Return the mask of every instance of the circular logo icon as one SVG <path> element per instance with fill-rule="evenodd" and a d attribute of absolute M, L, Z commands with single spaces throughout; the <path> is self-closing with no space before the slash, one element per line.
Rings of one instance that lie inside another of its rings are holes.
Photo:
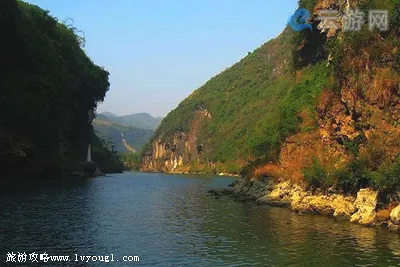
<path fill-rule="evenodd" d="M 290 18 L 288 24 L 294 31 L 301 31 L 308 28 L 308 29 L 312 30 L 312 24 L 307 22 L 311 16 L 309 11 L 308 10 L 303 8 L 300 8 L 295 11 L 295 12 Z"/>

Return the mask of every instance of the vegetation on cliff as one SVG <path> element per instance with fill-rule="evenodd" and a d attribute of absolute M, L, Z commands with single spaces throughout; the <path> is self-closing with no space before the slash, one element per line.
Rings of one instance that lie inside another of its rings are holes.
<path fill-rule="evenodd" d="M 398 126 L 400 119 L 399 105 L 400 95 L 399 87 L 400 81 L 399 68 L 400 64 L 399 51 L 400 42 L 399 33 L 400 29 L 399 25 L 400 1 L 386 1 L 359 1 L 358 8 L 368 14 L 368 10 L 389 10 L 389 31 L 370 30 L 367 22 L 360 31 L 338 32 L 340 38 L 334 37 L 327 41 L 326 50 L 332 55 L 336 84 L 334 98 L 340 99 L 347 115 L 351 119 L 349 125 L 343 125 L 339 135 L 335 136 L 337 142 L 341 144 L 347 157 L 339 163 L 340 159 L 335 162 L 327 162 L 324 158 L 315 159 L 310 167 L 306 167 L 303 171 L 306 180 L 310 186 L 322 188 L 334 188 L 349 193 L 355 193 L 362 188 L 372 187 L 380 191 L 385 201 L 392 201 L 399 198 L 397 194 L 400 190 L 400 154 L 399 145 L 400 139 Z M 328 110 L 333 108 L 322 105 Z"/>
<path fill-rule="evenodd" d="M 366 187 L 378 188 L 387 195 L 398 191 L 400 182 L 399 164 L 400 120 L 400 94 L 399 90 L 400 76 L 400 47 L 399 28 L 400 0 L 367 1 L 301 0 L 298 6 L 308 8 L 313 14 L 312 19 L 313 29 L 296 32 L 286 28 L 281 35 L 260 47 L 236 64 L 210 80 L 203 86 L 195 91 L 164 119 L 153 140 L 144 153 L 143 168 L 166 171 L 240 172 L 250 176 L 282 178 L 302 183 L 306 180 L 310 187 L 331 188 L 352 193 Z M 360 31 L 344 31 L 342 20 L 337 22 L 337 27 L 324 28 L 317 16 L 318 10 L 333 9 L 342 14 L 358 8 L 365 13 L 368 20 L 368 10 L 388 10 L 390 20 L 388 32 L 369 28 L 368 22 L 363 25 Z M 208 117 L 200 121 L 198 113 Z M 182 147 L 180 139 L 187 143 Z"/>
<path fill-rule="evenodd" d="M 126 125 L 116 122 L 112 121 L 101 115 L 97 115 L 93 122 L 93 126 L 97 134 L 108 142 L 113 146 L 116 151 L 121 152 L 135 152 L 141 151 L 142 147 L 150 140 L 154 133 L 154 131 L 149 129 L 145 129 L 137 127 Z"/>
<path fill-rule="evenodd" d="M 85 160 L 87 151 L 87 146 L 93 135 L 93 131 L 90 121 L 91 112 L 96 108 L 98 102 L 103 100 L 109 87 L 108 72 L 91 61 L 83 51 L 84 39 L 74 26 L 59 22 L 46 11 L 36 6 L 15 0 L 5 0 L 0 2 L 0 32 L 3 37 L 0 44 L 1 58 L 1 85 L 2 95 L 0 99 L 0 162 L 2 171 L 11 173 L 13 177 L 29 175 L 34 173 L 43 174 L 48 170 L 48 174 L 52 176 L 61 171 L 62 165 Z M 94 138 L 94 150 L 101 145 Z"/>
<path fill-rule="evenodd" d="M 222 163 L 227 169 L 223 167 L 220 171 L 239 172 L 246 162 L 259 159 L 263 161 L 277 160 L 281 143 L 290 135 L 297 131 L 301 118 L 297 115 L 303 110 L 310 110 L 315 103 L 317 94 L 329 83 L 330 68 L 320 64 L 306 68 L 300 80 L 296 81 L 291 54 L 293 43 L 294 34 L 287 29 L 279 38 L 271 41 L 253 52 L 231 68 L 223 72 L 212 79 L 186 99 L 164 119 L 155 136 L 170 143 L 169 137 L 176 132 L 188 132 L 195 112 L 199 109 L 206 109 L 212 116 L 211 120 L 202 125 L 201 129 L 197 136 L 198 143 L 202 143 L 205 149 L 201 160 Z"/>

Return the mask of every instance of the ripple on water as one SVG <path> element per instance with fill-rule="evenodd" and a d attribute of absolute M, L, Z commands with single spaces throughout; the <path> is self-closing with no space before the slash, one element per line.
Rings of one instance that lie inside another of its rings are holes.
<path fill-rule="evenodd" d="M 400 236 L 376 229 L 362 227 L 320 216 L 297 215 L 285 209 L 239 203 L 224 198 L 217 200 L 205 193 L 211 187 L 227 186 L 232 180 L 228 178 L 131 173 L 127 173 L 74 184 L 40 186 L 5 195 L 0 200 L 0 244 L 1 262 L 5 261 L 6 251 L 45 252 L 56 255 L 106 255 L 113 253 L 117 258 L 126 255 L 139 255 L 141 260 L 140 265 L 153 266 L 317 266 L 323 265 L 334 266 L 400 266 Z M 104 266 L 101 264 L 92 262 L 81 266 Z"/>

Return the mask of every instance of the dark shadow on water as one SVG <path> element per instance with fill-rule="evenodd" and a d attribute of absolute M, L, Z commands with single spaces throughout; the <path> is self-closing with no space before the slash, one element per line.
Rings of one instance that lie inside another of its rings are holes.
<path fill-rule="evenodd" d="M 287 209 L 235 202 L 226 198 L 216 199 L 207 195 L 209 189 L 217 187 L 227 187 L 233 178 L 190 175 L 170 175 L 132 172 L 91 179 L 23 185 L 12 190 L 2 188 L 0 200 L 0 267 L 4 263 L 7 251 L 46 252 L 52 255 L 108 255 L 112 253 L 119 259 L 125 255 L 140 255 L 140 266 L 319 266 L 324 265 L 331 266 L 400 266 L 400 236 L 389 232 L 360 226 L 322 216 L 298 215 Z M 47 265 L 52 266 L 113 266 L 118 264 L 72 262 L 73 264 Z M 121 263 L 117 266 L 135 266 Z"/>

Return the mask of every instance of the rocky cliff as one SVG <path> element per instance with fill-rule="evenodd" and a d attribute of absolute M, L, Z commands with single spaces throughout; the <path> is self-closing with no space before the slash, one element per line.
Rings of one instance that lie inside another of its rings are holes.
<path fill-rule="evenodd" d="M 313 29 L 297 32 L 287 29 L 278 37 L 253 52 L 232 67 L 213 78 L 185 100 L 164 120 L 144 158 L 142 168 L 146 170 L 173 172 L 187 171 L 224 172 L 240 173 L 256 179 L 265 178 L 277 181 L 288 181 L 307 186 L 309 190 L 329 190 L 355 196 L 360 189 L 373 188 L 379 191 L 379 197 L 386 205 L 395 203 L 399 200 L 400 182 L 400 49 L 400 2 L 387 0 L 379 1 L 322 0 L 318 1 L 304 1 L 298 4 L 310 10 Z M 369 10 L 388 10 L 388 31 L 369 27 L 368 14 Z M 365 23 L 357 30 L 348 31 L 349 21 L 346 16 L 357 10 L 365 15 Z M 334 11 L 337 19 L 328 23 L 319 16 L 323 10 Z"/>
<path fill-rule="evenodd" d="M 151 153 L 143 158 L 142 170 L 145 171 L 176 172 L 187 172 L 191 170 L 189 164 L 200 161 L 200 157 L 203 151 L 203 143 L 197 139 L 202 126 L 206 120 L 212 119 L 211 114 L 206 110 L 200 110 L 200 109 L 195 112 L 193 120 L 190 123 L 190 127 L 188 132 L 175 132 L 170 142 L 165 142 L 158 136 L 152 143 Z M 209 163 L 211 167 L 213 163 Z"/>
<path fill-rule="evenodd" d="M 267 153 L 261 149 L 271 150 L 270 154 L 276 154 L 278 145 L 281 138 L 280 134 L 268 137 L 264 132 L 266 127 L 272 133 L 278 130 L 277 117 L 281 116 L 280 111 L 274 107 L 275 101 L 284 101 L 280 98 L 287 94 L 294 81 L 291 54 L 293 33 L 287 30 L 284 34 L 260 47 L 232 67 L 213 78 L 202 87 L 195 91 L 164 119 L 158 129 L 154 138 L 143 154 L 142 170 L 185 172 L 218 172 L 239 173 L 249 160 L 264 157 Z M 274 124 L 270 123 L 269 119 L 275 120 Z"/>
<path fill-rule="evenodd" d="M 400 232 L 400 205 L 393 204 L 384 208 L 379 205 L 379 193 L 371 189 L 361 189 L 355 196 L 346 196 L 332 192 L 323 194 L 319 193 L 313 193 L 306 188 L 296 183 L 289 181 L 284 181 L 277 183 L 269 181 L 241 179 L 235 181 L 232 185 L 232 189 L 217 191 L 212 190 L 208 192 L 218 198 L 225 196 L 230 196 L 239 201 L 255 201 L 260 205 L 265 204 L 273 206 L 287 207 L 298 213 L 310 213 L 331 216 L 339 220 L 347 220 L 353 223 L 357 223 L 368 226 L 376 226 L 389 229 L 390 231 Z"/>

